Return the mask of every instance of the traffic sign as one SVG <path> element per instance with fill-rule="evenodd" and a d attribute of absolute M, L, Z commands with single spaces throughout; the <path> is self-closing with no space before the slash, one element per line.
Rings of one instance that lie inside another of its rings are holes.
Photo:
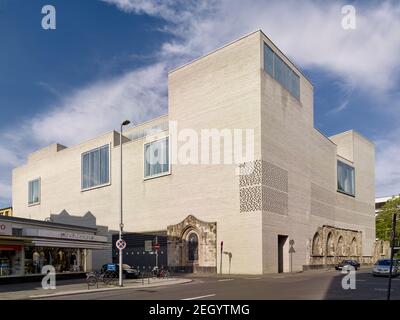
<path fill-rule="evenodd" d="M 147 252 L 151 252 L 153 251 L 152 244 L 153 244 L 152 240 L 148 240 L 146 241 L 145 242 L 145 251 Z"/>
<path fill-rule="evenodd" d="M 119 250 L 123 250 L 125 249 L 127 245 L 125 241 L 121 239 L 116 242 L 116 246 Z"/>
<path fill-rule="evenodd" d="M 161 247 L 160 244 L 154 244 L 153 247 L 154 250 L 159 251 Z"/>

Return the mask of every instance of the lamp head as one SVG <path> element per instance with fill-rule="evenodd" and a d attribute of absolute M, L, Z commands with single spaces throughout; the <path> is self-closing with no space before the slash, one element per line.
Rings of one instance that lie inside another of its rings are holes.
<path fill-rule="evenodd" d="M 130 124 L 131 122 L 129 120 L 125 120 L 122 124 L 124 126 L 126 126 Z"/>

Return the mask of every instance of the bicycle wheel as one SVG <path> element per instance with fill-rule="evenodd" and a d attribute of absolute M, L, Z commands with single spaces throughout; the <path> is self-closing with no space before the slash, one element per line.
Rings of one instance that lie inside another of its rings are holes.
<path fill-rule="evenodd" d="M 105 282 L 106 284 L 110 284 L 117 283 L 119 278 L 119 273 L 115 272 L 110 272 L 107 274 L 107 278 L 105 278 Z"/>
<path fill-rule="evenodd" d="M 97 282 L 97 277 L 95 276 L 89 276 L 87 279 L 87 284 L 90 286 L 96 286 Z"/>

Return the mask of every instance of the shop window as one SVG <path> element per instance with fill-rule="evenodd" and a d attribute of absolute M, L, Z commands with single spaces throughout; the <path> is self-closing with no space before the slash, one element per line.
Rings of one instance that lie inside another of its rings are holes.
<path fill-rule="evenodd" d="M 75 249 L 71 248 L 57 248 L 37 247 L 33 247 L 27 246 L 25 249 L 25 274 L 40 274 L 43 266 L 50 265 L 54 267 L 57 273 L 70 272 L 80 272 L 84 271 L 84 263 L 85 261 L 84 250 Z"/>
<path fill-rule="evenodd" d="M 21 263 L 22 259 L 22 254 L 21 247 L 16 245 L 0 245 L 0 277 L 2 277 L 22 275 L 22 267 Z"/>

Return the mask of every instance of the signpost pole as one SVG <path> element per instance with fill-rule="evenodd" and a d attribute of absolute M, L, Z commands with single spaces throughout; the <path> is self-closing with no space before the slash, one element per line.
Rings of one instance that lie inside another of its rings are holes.
<path fill-rule="evenodd" d="M 156 247 L 156 267 L 158 270 L 158 250 Z M 158 238 L 156 235 L 156 245 L 158 245 Z"/>
<path fill-rule="evenodd" d="M 223 253 L 223 249 L 224 243 L 225 242 L 221 241 L 221 249 L 220 264 L 220 275 L 222 275 L 222 265 Z"/>

